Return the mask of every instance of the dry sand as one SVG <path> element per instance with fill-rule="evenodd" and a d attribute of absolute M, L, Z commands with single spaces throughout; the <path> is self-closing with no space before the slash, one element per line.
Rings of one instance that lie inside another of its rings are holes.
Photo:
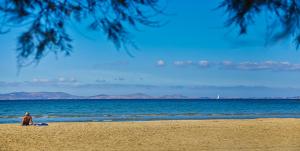
<path fill-rule="evenodd" d="M 109 151 L 113 150 L 126 151 L 165 151 L 169 150 L 171 151 L 184 150 L 188 151 L 215 150 L 223 150 L 252 151 L 256 150 L 269 151 L 300 151 L 300 119 L 256 119 L 254 120 L 204 120 L 182 121 L 162 121 L 140 122 L 111 122 L 99 123 L 95 122 L 87 123 L 49 123 L 49 127 L 33 127 L 35 126 L 24 127 L 14 124 L 0 124 L 0 151 L 27 150 L 38 150 L 36 151 L 49 150 L 57 151 L 64 150 L 105 150 Z"/>

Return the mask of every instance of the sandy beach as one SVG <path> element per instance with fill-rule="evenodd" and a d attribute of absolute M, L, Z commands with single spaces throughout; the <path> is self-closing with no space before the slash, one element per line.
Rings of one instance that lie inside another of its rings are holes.
<path fill-rule="evenodd" d="M 51 150 L 55 151 L 62 150 L 103 150 L 108 151 L 112 150 L 129 151 L 140 151 L 147 150 L 160 151 L 170 150 L 179 151 L 184 150 L 188 151 L 211 150 L 239 150 L 246 151 L 260 150 L 281 151 L 300 150 L 300 119 L 255 119 L 251 120 L 203 120 L 161 121 L 139 122 L 101 122 L 79 123 L 51 123 L 46 127 L 37 127 L 31 126 L 27 127 L 23 127 L 16 124 L 0 124 L 0 151 L 25 150 Z"/>

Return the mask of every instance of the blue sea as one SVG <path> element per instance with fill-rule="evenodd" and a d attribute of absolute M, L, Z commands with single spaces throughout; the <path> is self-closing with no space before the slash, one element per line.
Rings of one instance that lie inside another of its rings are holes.
<path fill-rule="evenodd" d="M 95 121 L 99 122 L 104 121 L 138 121 L 161 120 L 174 120 L 209 119 L 242 119 L 265 118 L 300 118 L 300 100 L 270 100 L 238 99 L 201 100 L 199 100 L 8 100 L 0 101 L 0 123 L 20 123 L 22 115 L 26 112 L 30 112 L 35 122 L 78 122 Z"/>

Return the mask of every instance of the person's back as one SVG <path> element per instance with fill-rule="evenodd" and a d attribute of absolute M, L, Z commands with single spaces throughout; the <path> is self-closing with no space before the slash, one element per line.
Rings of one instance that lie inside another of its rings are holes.
<path fill-rule="evenodd" d="M 34 124 L 33 123 L 32 118 L 28 112 L 26 112 L 25 115 L 22 120 L 22 126 L 26 126 Z"/>

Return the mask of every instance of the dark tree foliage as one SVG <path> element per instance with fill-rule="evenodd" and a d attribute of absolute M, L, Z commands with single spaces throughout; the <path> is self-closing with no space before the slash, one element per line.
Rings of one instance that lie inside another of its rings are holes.
<path fill-rule="evenodd" d="M 271 20 L 267 25 L 268 29 L 270 32 L 268 36 L 271 36 L 271 39 L 276 41 L 279 40 L 290 37 L 294 38 L 297 49 L 300 43 L 300 12 L 300 0 L 223 0 L 219 7 L 220 8 L 224 8 L 226 13 L 227 13 L 228 17 L 227 21 L 225 25 L 228 26 L 235 25 L 239 26 L 240 30 L 240 34 L 246 34 L 248 25 L 255 23 L 255 17 L 263 11 L 267 13 Z"/>
<path fill-rule="evenodd" d="M 48 53 L 52 52 L 56 53 L 61 52 L 67 55 L 69 55 L 72 49 L 72 39 L 66 31 L 66 24 L 71 21 L 81 22 L 82 21 L 89 22 L 88 29 L 95 31 L 101 31 L 114 43 L 117 48 L 123 47 L 128 44 L 132 43 L 129 37 L 128 27 L 135 27 L 139 25 L 153 26 L 157 26 L 159 23 L 150 19 L 162 12 L 157 8 L 158 0 L 5 0 L 0 2 L 0 13 L 1 17 L 0 21 L 2 33 L 8 32 L 11 28 L 18 27 L 23 27 L 27 30 L 18 36 L 18 45 L 17 49 L 19 65 L 25 65 L 30 61 L 37 62 Z"/>

